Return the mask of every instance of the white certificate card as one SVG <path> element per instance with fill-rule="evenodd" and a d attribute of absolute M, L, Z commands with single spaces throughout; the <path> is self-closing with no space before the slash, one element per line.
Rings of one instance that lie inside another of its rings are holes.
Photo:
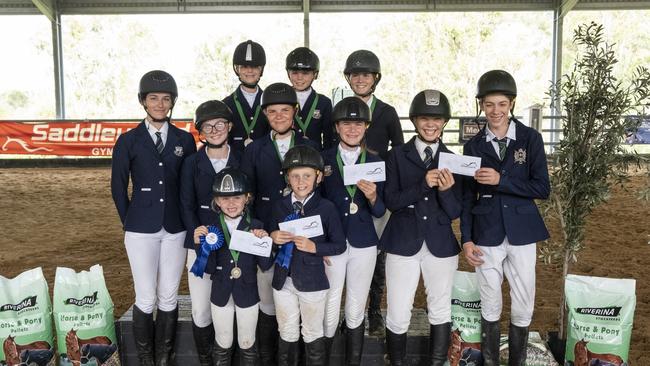
<path fill-rule="evenodd" d="M 363 163 L 365 164 L 345 165 L 344 168 L 344 185 L 356 185 L 356 183 L 362 179 L 373 182 L 381 182 L 386 180 L 385 162 L 381 161 L 382 162 Z"/>
<path fill-rule="evenodd" d="M 452 173 L 459 174 L 469 176 L 474 176 L 475 171 L 479 169 L 481 165 L 481 158 L 477 157 L 462 155 L 458 155 L 450 153 L 440 152 L 439 156 L 439 160 L 438 169 L 448 168 Z"/>
<path fill-rule="evenodd" d="M 316 237 L 324 234 L 323 228 L 320 215 L 316 215 L 295 220 L 279 223 L 280 230 L 290 232 L 297 236 L 303 236 L 309 238 Z"/>
<path fill-rule="evenodd" d="M 264 257 L 269 257 L 272 249 L 272 239 L 268 236 L 260 238 L 249 232 L 239 230 L 235 230 L 232 234 L 229 249 Z"/>

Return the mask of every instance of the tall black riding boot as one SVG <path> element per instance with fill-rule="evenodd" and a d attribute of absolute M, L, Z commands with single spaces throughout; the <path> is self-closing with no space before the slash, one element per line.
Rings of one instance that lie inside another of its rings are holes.
<path fill-rule="evenodd" d="M 401 366 L 406 365 L 406 351 L 407 333 L 400 334 L 396 334 L 392 332 L 386 328 L 386 341 L 388 354 L 390 361 L 391 366 Z"/>
<path fill-rule="evenodd" d="M 257 329 L 257 335 L 259 358 L 261 365 L 268 366 L 274 366 L 277 364 L 276 357 L 278 350 L 278 341 L 279 337 L 277 320 L 275 316 L 268 315 L 260 311 L 259 313 Z"/>
<path fill-rule="evenodd" d="M 385 323 L 381 311 L 381 302 L 385 287 L 385 267 L 386 253 L 382 251 L 378 254 L 371 284 L 369 295 L 368 320 L 369 324 L 369 335 L 379 337 L 384 337 Z"/>
<path fill-rule="evenodd" d="M 435 325 L 430 325 L 430 336 L 429 338 L 430 342 L 429 349 L 431 357 L 431 366 L 443 366 L 447 360 L 448 349 L 450 344 L 451 328 L 451 322 Z"/>
<path fill-rule="evenodd" d="M 239 366 L 257 366 L 258 361 L 258 352 L 255 344 L 247 349 L 239 349 Z"/>
<path fill-rule="evenodd" d="M 194 340 L 198 356 L 200 366 L 212 366 L 212 349 L 214 342 L 214 329 L 212 324 L 205 327 L 199 327 L 192 321 L 192 327 Z"/>
<path fill-rule="evenodd" d="M 520 327 L 510 324 L 509 329 L 508 345 L 509 353 L 509 359 L 508 366 L 525 366 L 526 362 L 527 355 L 528 331 L 528 327 Z"/>
<path fill-rule="evenodd" d="M 363 350 L 364 341 L 365 323 L 363 321 L 361 325 L 356 328 L 352 329 L 345 327 L 345 364 L 347 365 L 354 366 L 361 365 L 361 361 Z"/>
<path fill-rule="evenodd" d="M 157 366 L 175 366 L 175 349 L 174 351 L 178 314 L 178 308 L 171 311 L 163 311 L 159 309 L 157 310 L 156 319 L 155 344 L 155 357 Z"/>
<path fill-rule="evenodd" d="M 298 350 L 298 342 L 287 342 L 279 338 L 278 353 L 278 366 L 297 366 L 299 357 Z M 266 366 L 263 360 L 261 360 L 261 365 Z"/>
<path fill-rule="evenodd" d="M 328 365 L 325 337 L 321 337 L 309 343 L 305 342 L 305 346 L 306 366 L 324 366 Z"/>
<path fill-rule="evenodd" d="M 500 331 L 499 321 L 491 322 L 481 318 L 481 349 L 483 357 L 483 366 L 499 366 Z"/>
<path fill-rule="evenodd" d="M 337 366 L 337 364 L 332 362 L 331 359 L 331 352 L 334 340 L 334 337 L 324 337 L 325 345 L 325 353 L 326 365 L 335 366 Z"/>
<path fill-rule="evenodd" d="M 140 362 L 140 366 L 154 366 L 154 325 L 153 314 L 148 314 L 141 311 L 138 307 L 134 305 L 132 314 L 133 322 L 133 332 L 135 340 L 137 354 Z"/>
<path fill-rule="evenodd" d="M 212 354 L 212 358 L 213 362 L 212 366 L 231 366 L 232 360 L 233 346 L 226 348 L 222 348 L 215 340 L 213 344 Z"/>

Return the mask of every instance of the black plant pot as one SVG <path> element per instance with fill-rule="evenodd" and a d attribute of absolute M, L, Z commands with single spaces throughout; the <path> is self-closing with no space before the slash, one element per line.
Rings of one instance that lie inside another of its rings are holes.
<path fill-rule="evenodd" d="M 566 346 L 566 339 L 558 339 L 558 331 L 552 331 L 548 333 L 548 346 L 555 359 L 560 365 L 564 365 L 565 354 Z"/>

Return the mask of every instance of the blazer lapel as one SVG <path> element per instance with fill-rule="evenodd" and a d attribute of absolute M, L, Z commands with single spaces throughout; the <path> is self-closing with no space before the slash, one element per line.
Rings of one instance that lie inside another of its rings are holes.
<path fill-rule="evenodd" d="M 268 134 L 264 137 L 262 137 L 264 142 L 264 146 L 261 150 L 263 151 L 265 155 L 271 159 L 273 159 L 282 163 L 280 160 L 277 150 L 270 136 Z"/>
<path fill-rule="evenodd" d="M 316 94 L 315 90 L 312 87 L 312 91 L 306 100 L 304 106 L 300 111 L 300 115 L 304 123 L 307 117 L 312 104 L 315 98 Z"/>
<path fill-rule="evenodd" d="M 146 147 L 148 149 L 152 151 L 153 153 L 158 154 L 158 153 L 155 147 L 155 144 L 152 138 L 149 134 L 147 127 L 144 121 L 144 120 L 137 126 L 136 130 L 139 138 Z"/>
<path fill-rule="evenodd" d="M 481 137 L 479 140 L 479 149 L 482 154 L 480 155 L 486 157 L 498 166 L 502 163 L 494 148 L 491 141 L 486 140 L 487 133 L 486 129 L 487 127 L 487 123 L 481 132 Z M 481 165 L 484 167 L 487 165 L 483 164 Z"/>
<path fill-rule="evenodd" d="M 418 152 L 416 147 L 415 146 L 415 138 L 417 137 L 414 137 L 406 143 L 404 147 L 404 150 L 406 158 L 424 170 L 426 169 L 426 168 L 423 161 Z"/>
<path fill-rule="evenodd" d="M 214 168 L 207 155 L 207 154 L 204 147 L 197 152 L 197 154 L 199 154 L 198 158 L 198 162 L 197 166 L 199 170 L 208 174 L 209 175 L 214 175 L 215 173 Z"/>

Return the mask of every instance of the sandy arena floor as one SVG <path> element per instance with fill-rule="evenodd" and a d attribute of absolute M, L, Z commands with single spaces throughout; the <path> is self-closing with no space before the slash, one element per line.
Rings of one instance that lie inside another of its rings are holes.
<path fill-rule="evenodd" d="M 81 270 L 99 262 L 104 268 L 107 284 L 115 305 L 115 313 L 117 318 L 132 304 L 134 296 L 129 266 L 123 243 L 123 232 L 112 201 L 109 186 L 110 168 L 39 168 L 19 169 L 0 169 L 0 226 L 2 233 L 0 240 L 0 275 L 12 277 L 27 269 L 42 266 L 52 290 L 56 266 L 63 266 Z M 587 248 L 579 255 L 579 261 L 573 268 L 572 273 L 617 278 L 635 278 L 637 282 L 637 303 L 630 357 L 631 365 L 650 365 L 650 355 L 643 351 L 650 350 L 650 287 L 647 282 L 650 265 L 650 230 L 649 205 L 636 199 L 636 191 L 647 181 L 634 177 L 627 190 L 617 189 L 608 203 L 594 211 L 589 219 L 586 238 Z M 555 328 L 561 286 L 560 269 L 540 262 L 537 266 L 537 300 L 534 320 L 531 328 L 543 334 Z M 420 288 L 415 305 L 422 308 L 425 303 L 424 291 Z M 561 235 L 557 223 L 551 222 L 549 226 L 555 239 Z M 185 277 L 180 288 L 182 293 L 188 293 Z M 468 270 L 465 260 L 461 258 L 461 269 Z"/>

